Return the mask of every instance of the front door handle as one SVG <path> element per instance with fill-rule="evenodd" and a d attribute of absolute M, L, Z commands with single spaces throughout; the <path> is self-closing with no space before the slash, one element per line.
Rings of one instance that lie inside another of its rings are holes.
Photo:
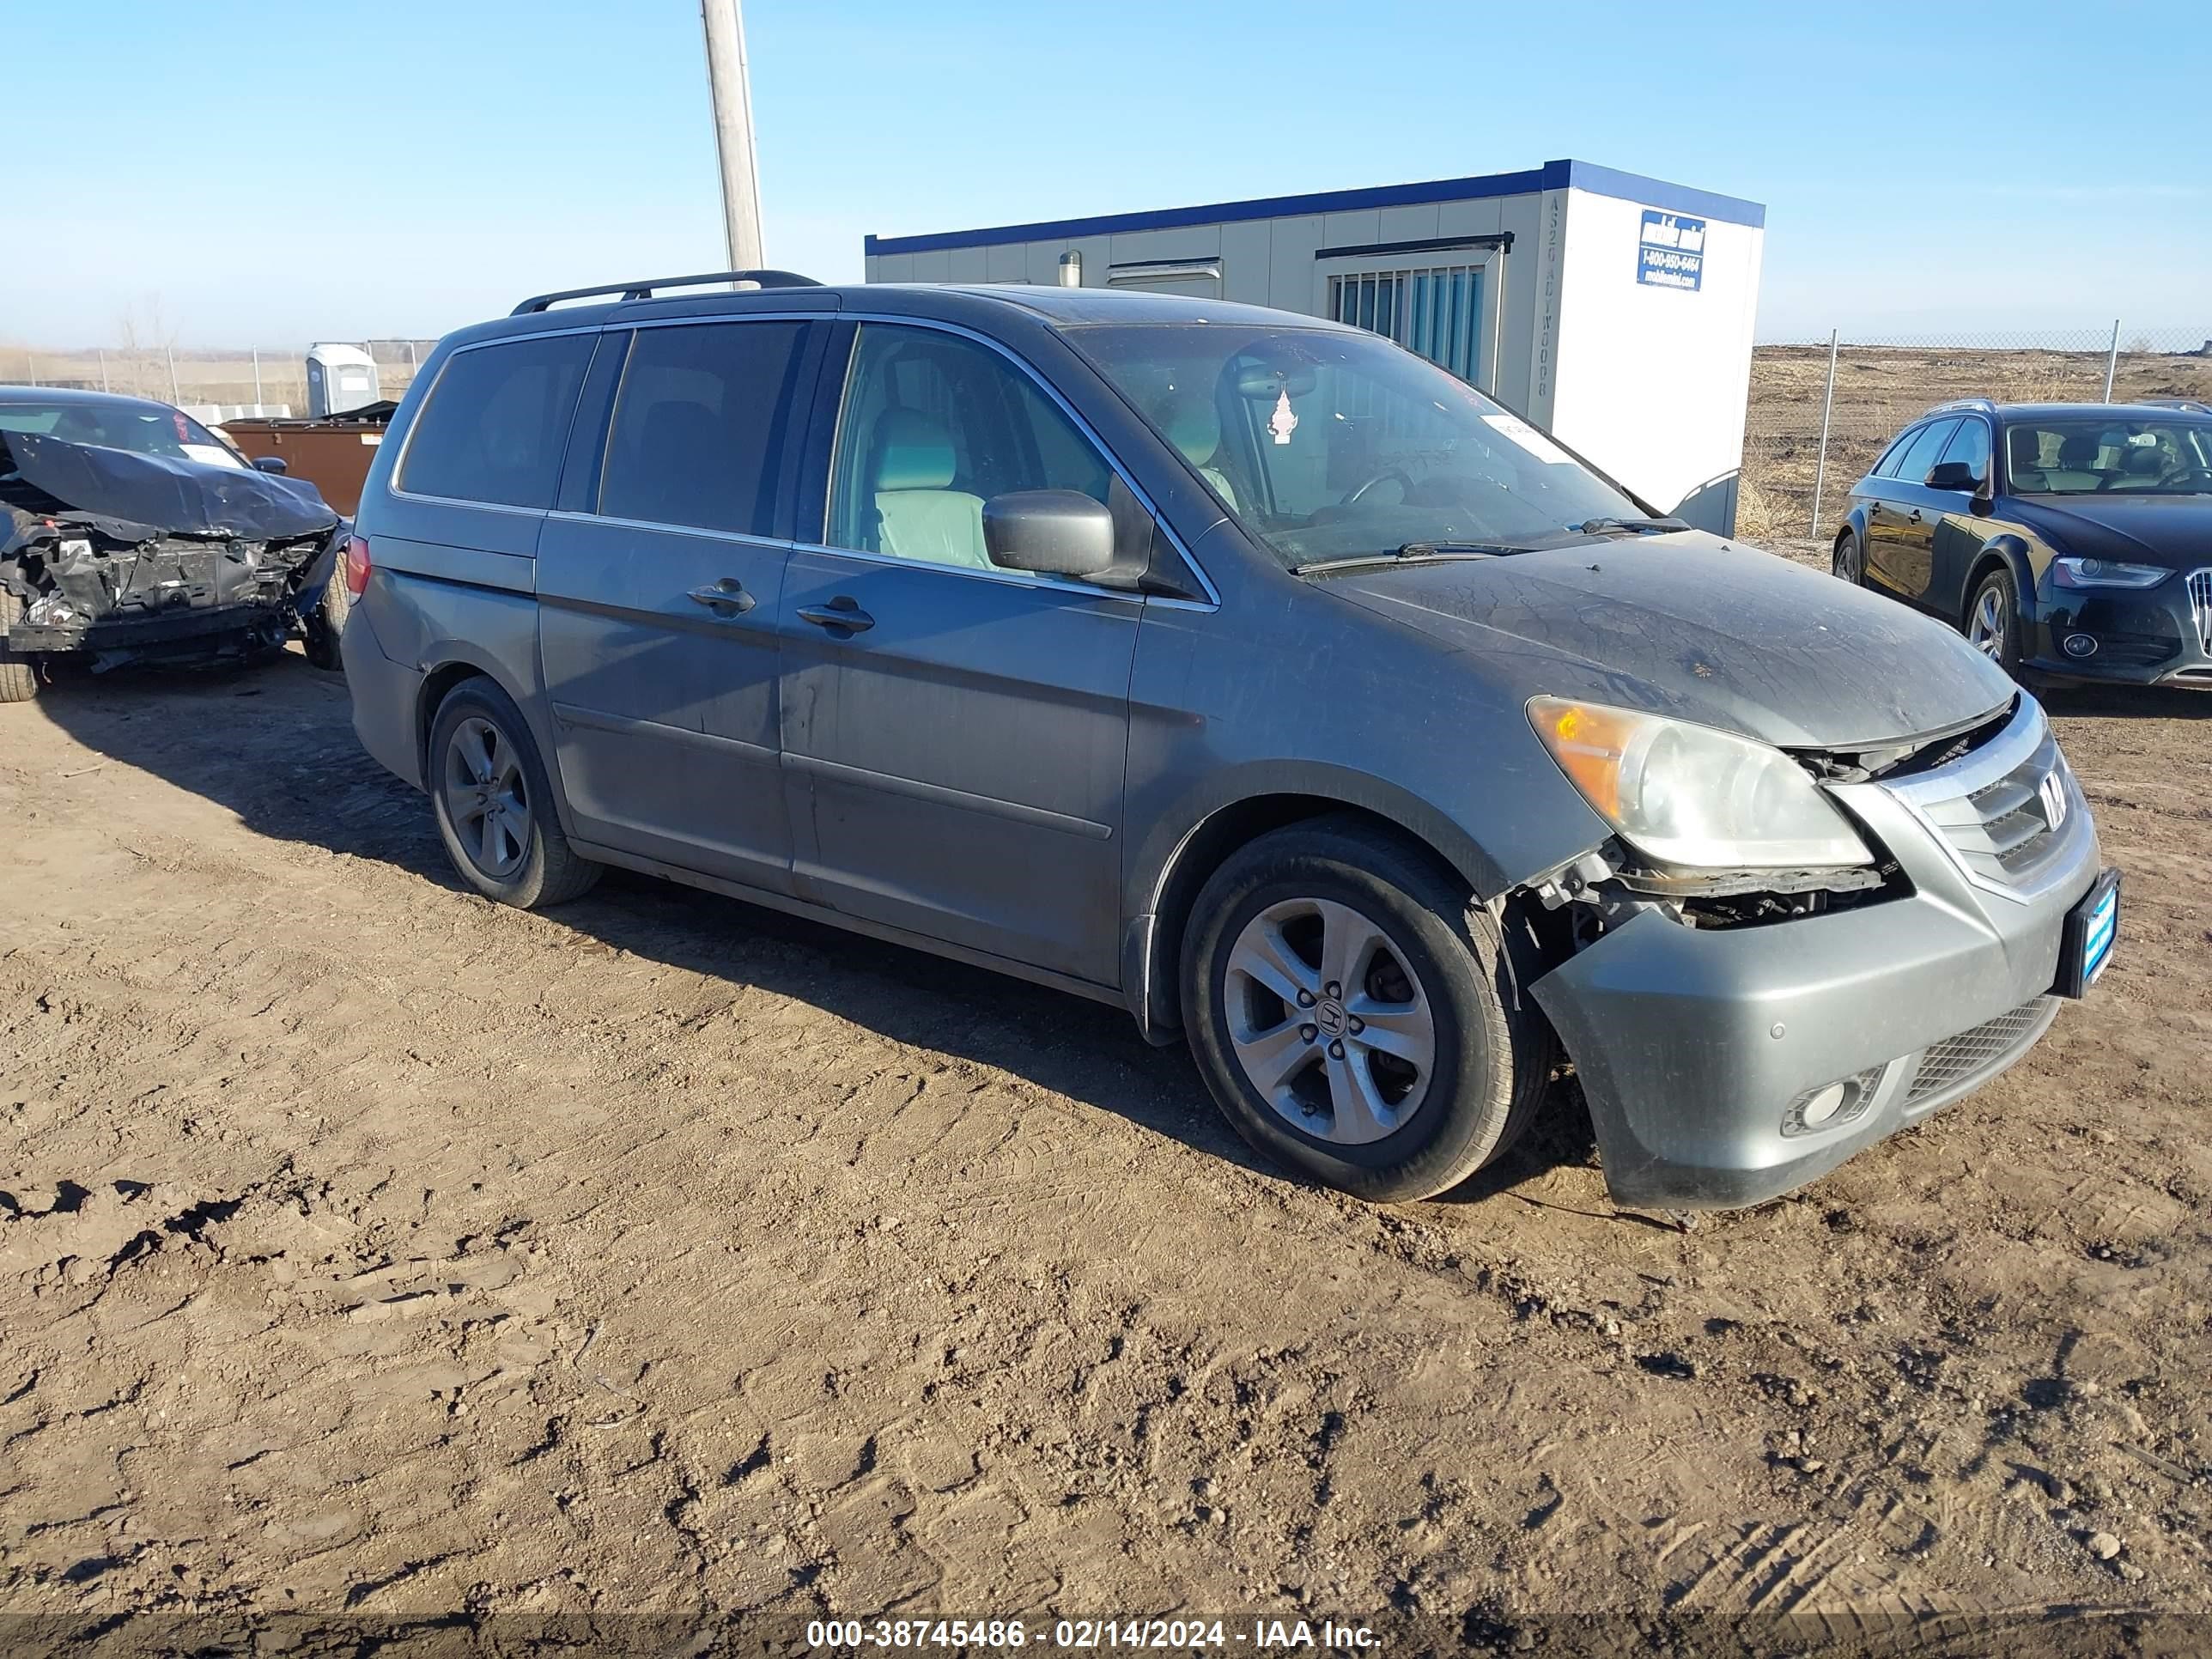
<path fill-rule="evenodd" d="M 865 631 L 874 625 L 873 617 L 860 608 L 856 601 L 848 596 L 838 595 L 824 605 L 799 606 L 795 613 L 803 620 L 827 629 L 854 633 Z"/>
<path fill-rule="evenodd" d="M 689 590 L 688 598 L 710 609 L 716 616 L 725 617 L 733 617 L 752 610 L 757 602 L 734 577 L 724 577 L 715 583 Z"/>

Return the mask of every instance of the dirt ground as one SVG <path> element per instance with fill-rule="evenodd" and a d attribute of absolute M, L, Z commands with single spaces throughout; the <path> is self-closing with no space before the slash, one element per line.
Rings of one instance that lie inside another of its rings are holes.
<path fill-rule="evenodd" d="M 356 748 L 343 682 L 292 658 L 252 674 L 82 679 L 0 712 L 0 1613 L 128 1637 L 184 1614 L 282 1626 L 288 1612 L 481 1634 L 505 1614 L 639 1614 L 793 1633 L 820 1613 L 1324 1616 L 1388 1629 L 1394 1649 L 1571 1651 L 1648 1639 L 1678 1653 L 1771 1646 L 2192 1651 L 2212 1624 L 2145 1617 L 2212 1608 L 2212 1153 L 2203 1133 L 2212 1066 L 2212 699 L 2052 693 L 2060 731 L 2129 885 L 2117 965 L 2009 1077 L 1787 1200 L 1682 1229 L 1612 1206 L 1568 1092 L 1530 1146 L 1449 1201 L 1373 1209 L 1283 1179 L 1225 1131 L 1182 1052 L 1148 1049 L 1117 1012 L 638 878 L 538 917 L 459 891 L 421 801 Z"/>

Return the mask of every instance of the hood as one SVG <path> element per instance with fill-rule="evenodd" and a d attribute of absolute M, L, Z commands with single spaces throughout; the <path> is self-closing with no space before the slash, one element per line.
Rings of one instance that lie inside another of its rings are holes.
<path fill-rule="evenodd" d="M 0 481 L 12 471 L 63 509 L 149 532 L 125 539 L 149 539 L 158 534 L 276 541 L 328 532 L 337 518 L 313 484 L 249 469 L 222 466 L 72 442 L 46 435 L 11 433 L 0 437 Z"/>
<path fill-rule="evenodd" d="M 2182 569 L 2212 565 L 2212 495 L 2120 495 L 2014 497 L 2009 503 L 2013 516 L 2053 543 L 2060 552 Z"/>
<path fill-rule="evenodd" d="M 2003 709 L 2016 694 L 2010 679 L 1952 630 L 1902 605 L 1766 553 L 1738 547 L 1702 532 L 1684 532 L 1472 561 L 1379 567 L 1316 580 L 1319 586 L 1463 651 L 1514 695 L 1577 697 L 1692 720 L 1783 747 L 1850 750 L 1960 729 Z"/>

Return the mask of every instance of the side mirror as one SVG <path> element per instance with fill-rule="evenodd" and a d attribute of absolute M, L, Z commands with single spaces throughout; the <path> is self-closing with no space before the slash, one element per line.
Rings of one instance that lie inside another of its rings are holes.
<path fill-rule="evenodd" d="M 254 458 L 252 464 L 256 470 L 272 474 L 283 475 L 289 473 L 289 464 L 284 459 L 272 455 Z"/>
<path fill-rule="evenodd" d="M 1108 507 L 1076 490 L 1048 489 L 1006 493 L 988 499 L 981 509 L 986 548 L 992 561 L 1000 568 L 1071 577 L 1091 577 L 1103 573 L 1115 563 L 1115 525 Z"/>
<path fill-rule="evenodd" d="M 1945 461 L 1934 465 L 1927 477 L 1926 487 L 1937 490 L 1960 493 L 1970 493 L 1978 489 L 1980 483 L 1971 465 L 1966 462 Z"/>

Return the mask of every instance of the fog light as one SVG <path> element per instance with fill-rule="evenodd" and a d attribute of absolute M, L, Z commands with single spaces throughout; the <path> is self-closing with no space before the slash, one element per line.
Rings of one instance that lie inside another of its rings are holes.
<path fill-rule="evenodd" d="M 1870 1106 L 1887 1067 L 1879 1066 L 1809 1090 L 1793 1101 L 1783 1117 L 1780 1132 L 1785 1136 L 1798 1136 L 1833 1129 L 1859 1119 Z"/>
<path fill-rule="evenodd" d="M 1840 1110 L 1846 1102 L 1849 1093 L 1846 1085 L 1839 1082 L 1829 1085 L 1818 1091 L 1802 1103 L 1798 1111 L 1799 1121 L 1808 1128 L 1822 1127 Z"/>
<path fill-rule="evenodd" d="M 2098 641 L 2094 636 L 2079 633 L 2067 635 L 2063 642 L 2063 648 L 2066 654 L 2074 658 L 2086 658 L 2094 654 L 2098 648 Z"/>

